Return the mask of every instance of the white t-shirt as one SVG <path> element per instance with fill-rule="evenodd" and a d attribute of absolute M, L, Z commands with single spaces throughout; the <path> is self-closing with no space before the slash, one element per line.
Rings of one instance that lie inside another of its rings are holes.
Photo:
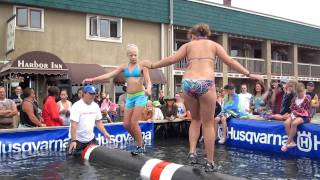
<path fill-rule="evenodd" d="M 252 97 L 252 94 L 248 93 L 242 94 L 244 93 L 240 93 L 239 96 L 239 102 L 241 103 L 241 107 L 243 110 L 244 111 L 249 110 L 250 106 L 250 101 Z"/>
<path fill-rule="evenodd" d="M 154 108 L 154 114 L 152 118 L 154 120 L 163 120 L 164 118 L 162 111 L 158 108 Z"/>
<path fill-rule="evenodd" d="M 90 105 L 86 104 L 82 99 L 73 104 L 71 108 L 71 112 L 70 117 L 71 121 L 73 121 L 78 122 L 78 126 L 77 130 L 76 139 L 77 140 L 84 143 L 91 141 L 94 137 L 94 132 L 93 132 L 96 120 L 101 120 L 102 118 L 102 113 L 101 115 L 100 109 L 97 103 L 93 102 Z M 71 137 L 71 126 L 70 124 L 69 137 Z"/>

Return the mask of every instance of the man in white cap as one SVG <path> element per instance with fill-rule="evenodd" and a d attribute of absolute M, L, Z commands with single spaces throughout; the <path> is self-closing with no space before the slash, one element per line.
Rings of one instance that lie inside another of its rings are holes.
<path fill-rule="evenodd" d="M 102 115 L 98 104 L 94 102 L 94 100 L 96 93 L 96 89 L 93 85 L 88 85 L 83 88 L 83 97 L 73 105 L 71 109 L 70 116 L 71 123 L 69 132 L 70 142 L 68 153 L 70 154 L 79 155 L 84 148 L 88 145 L 97 143 L 95 139 L 94 132 L 94 127 L 95 125 L 104 136 L 110 141 L 110 135 L 106 130 L 102 121 Z"/>

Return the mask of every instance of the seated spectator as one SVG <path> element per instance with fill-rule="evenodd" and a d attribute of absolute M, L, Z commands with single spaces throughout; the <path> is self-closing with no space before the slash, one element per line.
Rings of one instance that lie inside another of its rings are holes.
<path fill-rule="evenodd" d="M 280 114 L 275 114 L 270 116 L 272 117 L 269 118 L 276 120 L 284 121 L 289 118 L 289 115 L 291 112 L 290 108 L 292 100 L 295 96 L 295 92 L 296 86 L 297 83 L 294 81 L 289 81 L 289 82 L 285 84 L 285 93 L 282 102 L 281 107 Z"/>
<path fill-rule="evenodd" d="M 292 148 L 296 146 L 296 144 L 293 139 L 296 136 L 297 128 L 300 124 L 306 123 L 310 121 L 310 96 L 306 95 L 306 92 L 305 87 L 303 83 L 298 83 L 297 86 L 296 91 L 297 95 L 292 101 L 291 108 L 290 106 L 291 112 L 289 117 L 284 123 L 285 129 L 288 136 L 288 139 L 286 144 L 281 147 L 281 151 L 285 152 L 289 149 L 287 148 Z"/>
<path fill-rule="evenodd" d="M 284 93 L 283 82 L 279 82 L 281 83 L 274 83 L 273 90 L 272 88 L 273 93 L 272 91 L 271 102 L 273 107 L 272 110 L 272 114 L 280 114 L 282 100 L 283 100 Z"/>
<path fill-rule="evenodd" d="M 165 98 L 165 103 L 161 110 L 163 114 L 165 119 L 173 121 L 171 120 L 173 120 L 177 118 L 177 113 L 178 109 L 176 105 L 175 104 L 176 99 L 173 97 L 168 97 L 170 98 Z"/>
<path fill-rule="evenodd" d="M 255 88 L 254 88 L 253 92 L 253 96 L 250 103 L 250 112 L 255 115 L 260 115 L 265 112 L 266 108 L 265 98 L 264 96 L 265 90 L 264 85 L 260 82 L 256 82 Z"/>
<path fill-rule="evenodd" d="M 163 114 L 160 108 L 161 108 L 161 103 L 158 101 L 153 101 L 153 104 L 152 102 L 154 109 L 154 113 L 152 119 L 155 120 L 163 120 L 164 118 Z"/>
<path fill-rule="evenodd" d="M 319 108 L 319 100 L 318 96 L 314 91 L 314 83 L 312 82 L 308 82 L 307 85 L 307 95 L 309 95 L 311 99 L 310 117 L 313 118 L 313 117 L 316 113 L 318 108 Z"/>
<path fill-rule="evenodd" d="M 176 105 L 178 110 L 177 111 L 177 117 L 181 119 L 185 119 L 187 116 L 187 111 L 185 106 L 183 97 L 180 96 L 180 93 L 178 93 L 175 95 L 176 101 L 175 105 Z"/>
<path fill-rule="evenodd" d="M 252 97 L 252 94 L 248 93 L 247 85 L 246 84 L 242 84 L 241 87 L 241 93 L 239 95 L 239 101 L 240 99 L 241 107 L 244 109 L 241 111 L 249 112 L 250 110 L 250 101 Z"/>
<path fill-rule="evenodd" d="M 43 123 L 44 121 L 40 115 L 39 116 L 38 109 L 39 109 L 35 99 L 36 98 L 34 90 L 31 88 L 25 88 L 23 91 L 23 96 L 24 98 L 21 106 L 20 117 L 20 123 L 19 128 L 38 127 L 44 127 L 47 125 Z"/>
<path fill-rule="evenodd" d="M 154 115 L 154 109 L 152 101 L 148 100 L 146 106 L 143 111 L 142 114 L 142 119 L 145 121 L 151 122 Z"/>
<path fill-rule="evenodd" d="M 56 100 L 59 94 L 59 88 L 55 86 L 52 86 L 48 88 L 48 95 L 44 100 L 42 115 L 44 122 L 46 125 L 47 126 L 62 126 L 63 124 L 63 120 L 60 116 L 59 109 L 57 105 Z"/>
<path fill-rule="evenodd" d="M 63 124 L 64 126 L 68 126 L 70 123 L 70 112 L 72 104 L 71 103 L 68 99 L 68 94 L 67 89 L 62 89 L 60 93 L 60 98 L 61 100 L 57 103 L 60 116 L 63 120 Z"/>
<path fill-rule="evenodd" d="M 14 118 L 12 118 L 18 114 L 17 107 L 13 100 L 9 99 L 6 98 L 6 89 L 2 86 L 0 86 L 0 129 L 9 129 L 14 128 Z"/>
<path fill-rule="evenodd" d="M 224 92 L 224 88 L 217 88 L 216 91 L 217 95 L 217 99 L 216 102 L 219 103 L 220 106 L 223 106 Z"/>
<path fill-rule="evenodd" d="M 227 93 L 224 98 L 224 104 L 222 109 L 220 113 L 215 119 L 216 124 L 217 124 L 221 122 L 223 126 L 222 138 L 219 141 L 220 144 L 224 144 L 226 140 L 227 136 L 227 120 L 231 119 L 232 118 L 238 118 L 243 117 L 247 115 L 247 113 L 241 111 L 239 100 L 239 95 L 235 93 L 235 89 L 233 85 L 231 84 L 229 85 L 227 85 L 223 88 L 225 89 Z"/>

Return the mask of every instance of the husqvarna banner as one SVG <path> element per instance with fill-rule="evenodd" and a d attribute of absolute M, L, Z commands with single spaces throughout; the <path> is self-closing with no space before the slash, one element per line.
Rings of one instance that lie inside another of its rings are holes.
<path fill-rule="evenodd" d="M 299 126 L 295 140 L 297 146 L 293 148 L 289 148 L 287 152 L 281 152 L 281 146 L 287 142 L 287 137 L 283 123 L 284 122 L 272 121 L 266 121 L 244 120 L 233 119 L 228 122 L 228 137 L 226 143 L 228 145 L 255 150 L 259 150 L 280 153 L 286 153 L 292 155 L 299 156 L 303 156 L 315 158 L 320 158 L 320 125 L 307 123 Z M 218 133 L 218 140 L 221 136 L 222 128 L 223 127 L 219 126 Z"/>
<path fill-rule="evenodd" d="M 38 151 L 42 150 L 59 151 L 65 151 L 69 140 L 68 136 L 69 128 L 67 127 L 59 127 L 57 128 L 48 129 L 44 128 L 42 129 L 38 128 L 30 129 L 22 131 L 19 130 L 15 131 L 8 131 L 0 132 L 0 154 L 15 152 Z M 119 124 L 110 124 L 106 125 L 106 129 L 107 129 L 111 136 L 111 141 L 106 140 L 104 136 L 95 128 L 95 134 L 99 145 L 106 145 L 121 144 L 129 142 L 134 141 L 133 139 L 124 128 L 122 124 L 118 123 Z M 154 127 L 154 123 L 140 123 L 142 133 L 144 141 L 151 142 L 153 139 L 154 133 L 153 131 Z"/>

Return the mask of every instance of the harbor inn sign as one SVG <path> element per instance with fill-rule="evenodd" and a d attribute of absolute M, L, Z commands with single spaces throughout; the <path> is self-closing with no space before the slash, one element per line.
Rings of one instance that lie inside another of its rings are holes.
<path fill-rule="evenodd" d="M 17 62 L 17 67 L 20 68 L 32 68 L 49 69 L 63 69 L 63 64 L 59 63 L 51 62 L 46 62 L 42 63 L 37 61 L 38 60 L 34 60 L 31 62 L 27 62 L 24 60 L 22 60 L 18 59 Z"/>
<path fill-rule="evenodd" d="M 0 76 L 13 73 L 14 74 L 20 73 L 21 74 L 28 74 L 57 75 L 67 75 L 68 73 L 68 69 L 64 62 L 58 57 L 52 53 L 40 51 L 31 51 L 33 52 L 28 52 L 16 58 L 15 60 L 11 61 L 3 66 L 0 71 Z"/>

